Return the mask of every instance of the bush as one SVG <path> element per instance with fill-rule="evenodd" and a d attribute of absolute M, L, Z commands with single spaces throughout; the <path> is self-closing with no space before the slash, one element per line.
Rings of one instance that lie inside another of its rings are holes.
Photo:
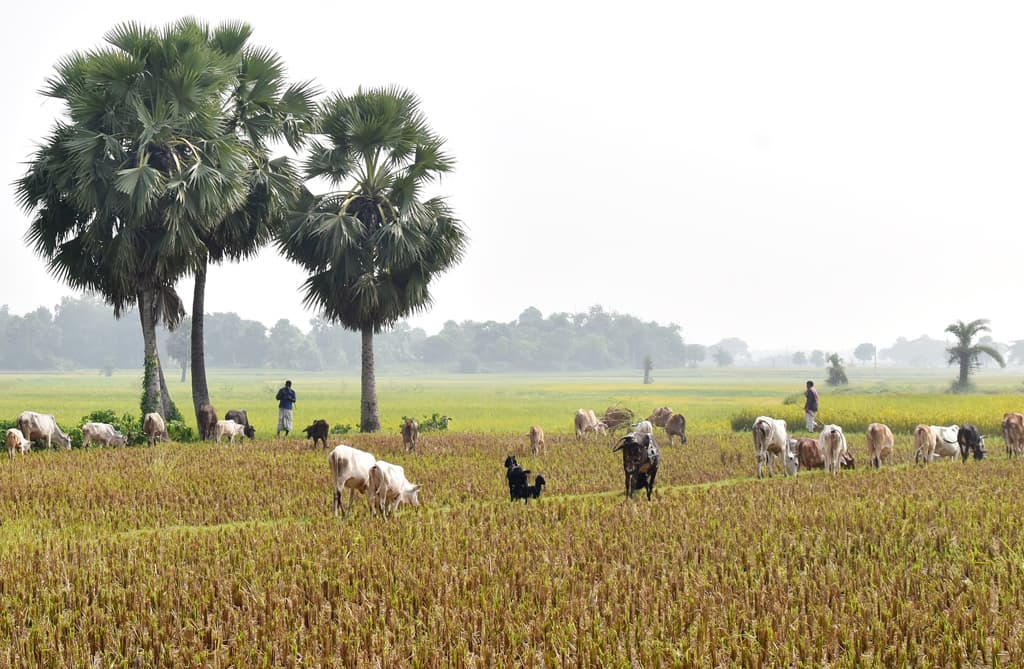
<path fill-rule="evenodd" d="M 171 441 L 184 443 L 188 442 L 192 442 L 196 440 L 196 434 L 193 428 L 186 425 L 182 420 L 171 420 L 166 423 L 169 438 Z"/>
<path fill-rule="evenodd" d="M 97 422 L 110 424 L 117 430 L 126 436 L 128 445 L 138 445 L 146 442 L 142 427 L 141 420 L 127 413 L 118 418 L 114 411 L 108 409 L 95 411 L 85 416 L 79 421 L 79 425 L 68 431 L 72 438 L 73 445 L 81 447 L 82 443 L 81 425 L 90 422 Z"/>
<path fill-rule="evenodd" d="M 331 428 L 330 433 L 332 435 L 339 435 L 348 434 L 354 431 L 356 429 L 350 424 L 336 424 Z"/>
<path fill-rule="evenodd" d="M 440 432 L 447 431 L 449 426 L 449 422 L 455 419 L 451 417 L 434 412 L 430 418 L 425 416 L 421 419 L 417 421 L 420 432 Z M 411 417 L 403 416 L 399 428 L 400 431 Z"/>

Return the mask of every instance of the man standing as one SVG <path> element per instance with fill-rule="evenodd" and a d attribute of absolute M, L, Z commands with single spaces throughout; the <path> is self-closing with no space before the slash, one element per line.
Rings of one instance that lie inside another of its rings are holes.
<path fill-rule="evenodd" d="M 276 437 L 283 431 L 287 437 L 293 427 L 293 410 L 296 399 L 296 394 L 292 387 L 292 380 L 286 380 L 285 385 L 276 393 L 276 398 L 279 402 L 279 418 L 277 428 Z"/>
<path fill-rule="evenodd" d="M 813 381 L 809 380 L 806 383 L 805 400 L 806 428 L 808 432 L 814 432 L 815 428 L 816 414 L 819 408 L 819 399 L 817 391 L 815 390 Z"/>

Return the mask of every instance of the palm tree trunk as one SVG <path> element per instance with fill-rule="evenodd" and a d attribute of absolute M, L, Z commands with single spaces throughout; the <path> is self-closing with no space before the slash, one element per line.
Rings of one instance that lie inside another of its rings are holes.
<path fill-rule="evenodd" d="M 960 390 L 966 390 L 968 386 L 969 364 L 970 360 L 968 355 L 961 355 L 959 363 L 959 386 Z"/>
<path fill-rule="evenodd" d="M 192 381 L 192 397 L 198 425 L 200 407 L 210 403 L 205 364 L 204 337 L 204 313 L 205 291 L 208 258 L 204 252 L 200 263 L 195 272 L 195 279 L 191 325 L 191 355 Z"/>
<path fill-rule="evenodd" d="M 144 390 L 141 407 L 143 414 L 161 411 L 161 400 L 159 366 L 156 335 L 156 316 L 154 308 L 154 297 L 152 291 L 142 290 L 137 297 L 144 344 Z"/>
<path fill-rule="evenodd" d="M 380 423 L 375 384 L 375 368 L 373 346 L 373 329 L 369 326 L 364 326 L 361 332 L 362 340 L 362 365 L 361 388 L 361 422 L 360 431 L 366 433 L 380 431 Z"/>
<path fill-rule="evenodd" d="M 161 415 L 168 419 L 172 416 L 174 412 L 173 405 L 162 367 L 159 363 L 159 355 L 157 351 L 157 366 L 160 392 Z"/>

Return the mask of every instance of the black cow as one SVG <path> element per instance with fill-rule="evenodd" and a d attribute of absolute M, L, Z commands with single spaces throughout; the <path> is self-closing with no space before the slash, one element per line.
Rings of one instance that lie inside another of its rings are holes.
<path fill-rule="evenodd" d="M 984 436 L 980 434 L 976 426 L 972 424 L 964 424 L 960 426 L 957 439 L 962 458 L 962 462 L 966 462 L 971 453 L 976 461 L 984 458 L 985 454 Z"/>
<path fill-rule="evenodd" d="M 313 439 L 313 447 L 316 447 L 318 441 L 322 442 L 323 448 L 327 448 L 327 440 L 329 432 L 329 425 L 327 421 L 323 419 L 316 419 L 313 424 L 303 429 L 307 437 Z"/>
<path fill-rule="evenodd" d="M 255 439 L 255 428 L 250 425 L 247 418 L 247 414 L 246 410 L 229 410 L 225 415 L 225 420 L 232 420 L 236 423 L 243 426 L 245 436 L 252 440 Z"/>
<path fill-rule="evenodd" d="M 521 499 L 527 502 L 531 498 L 538 499 L 546 483 L 543 475 L 537 475 L 533 486 L 528 483 L 529 470 L 524 469 L 518 464 L 514 455 L 510 455 L 505 459 L 506 476 L 509 487 L 511 502 Z"/>
<path fill-rule="evenodd" d="M 648 499 L 650 501 L 660 461 L 660 452 L 656 442 L 649 433 L 629 433 L 618 441 L 612 452 L 621 450 L 623 454 L 623 465 L 625 476 L 626 496 L 631 498 L 633 491 L 646 487 Z"/>

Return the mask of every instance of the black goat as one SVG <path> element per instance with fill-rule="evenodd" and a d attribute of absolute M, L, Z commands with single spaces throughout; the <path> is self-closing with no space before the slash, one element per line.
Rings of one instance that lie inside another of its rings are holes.
<path fill-rule="evenodd" d="M 521 499 L 527 502 L 531 498 L 538 499 L 546 482 L 542 475 L 537 475 L 533 485 L 528 484 L 528 475 L 531 471 L 522 468 L 517 462 L 514 455 L 510 455 L 505 459 L 506 475 L 509 487 L 511 502 Z"/>
<path fill-rule="evenodd" d="M 622 450 L 623 456 L 623 465 L 625 476 L 626 496 L 631 497 L 633 491 L 643 488 L 647 489 L 647 499 L 650 501 L 660 461 L 660 452 L 657 444 L 650 434 L 644 433 L 629 433 L 618 441 L 612 452 Z"/>

